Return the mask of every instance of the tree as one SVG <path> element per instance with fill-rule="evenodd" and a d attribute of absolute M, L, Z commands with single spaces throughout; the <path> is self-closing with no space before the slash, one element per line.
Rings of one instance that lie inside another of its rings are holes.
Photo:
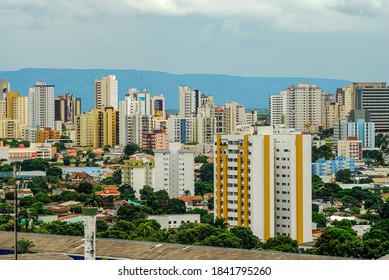
<path fill-rule="evenodd" d="M 27 196 L 20 198 L 19 202 L 19 206 L 22 207 L 26 207 L 26 208 L 30 207 L 35 203 L 37 202 L 35 197 L 33 196 Z"/>
<path fill-rule="evenodd" d="M 117 169 L 112 175 L 112 179 L 114 184 L 119 185 L 122 183 L 122 171 L 121 169 Z"/>
<path fill-rule="evenodd" d="M 96 233 L 103 232 L 109 229 L 109 226 L 107 222 L 103 220 L 96 220 Z"/>
<path fill-rule="evenodd" d="M 352 178 L 351 180 L 352 175 L 350 170 L 348 169 L 341 169 L 343 170 L 339 170 L 335 175 L 335 178 L 337 182 L 346 183 L 353 183 Z"/>
<path fill-rule="evenodd" d="M 57 167 L 50 167 L 46 172 L 46 176 L 50 176 L 58 178 L 62 178 L 62 173 L 63 175 L 62 169 Z"/>
<path fill-rule="evenodd" d="M 325 227 L 326 225 L 326 216 L 322 214 L 318 214 L 317 212 L 312 212 L 312 222 L 316 223 L 318 227 Z"/>
<path fill-rule="evenodd" d="M 382 241 L 378 239 L 368 239 L 363 242 L 363 257 L 367 259 L 378 259 L 384 256 L 389 254 L 389 241 L 380 242 Z"/>
<path fill-rule="evenodd" d="M 132 222 L 123 220 L 120 220 L 116 222 L 112 228 L 112 229 L 122 231 L 127 233 L 127 234 L 134 231 L 136 228 L 136 227 Z"/>
<path fill-rule="evenodd" d="M 138 235 L 144 238 L 147 238 L 151 236 L 154 232 L 155 231 L 152 226 L 148 223 L 143 223 L 139 225 L 136 231 Z"/>
<path fill-rule="evenodd" d="M 61 142 L 58 142 L 54 144 L 53 147 L 55 147 L 58 152 L 61 151 L 66 150 L 65 144 Z"/>
<path fill-rule="evenodd" d="M 82 182 L 82 184 L 81 182 L 77 188 L 77 190 L 79 193 L 92 194 L 93 190 L 93 185 L 91 183 L 87 182 Z"/>
<path fill-rule="evenodd" d="M 195 163 L 207 163 L 207 161 L 208 157 L 204 155 L 199 155 L 194 158 Z"/>
<path fill-rule="evenodd" d="M 340 200 L 344 206 L 350 208 L 354 206 L 358 205 L 358 202 L 354 197 L 346 195 L 347 196 L 343 196 Z"/>
<path fill-rule="evenodd" d="M 5 203 L 0 203 L 0 214 L 10 214 L 14 212 L 14 209 L 11 204 Z"/>
<path fill-rule="evenodd" d="M 71 157 L 67 156 L 66 155 L 63 159 L 63 164 L 66 166 L 70 166 L 71 162 Z"/>
<path fill-rule="evenodd" d="M 82 236 L 84 235 L 84 224 L 80 222 L 73 223 L 69 223 L 60 221 L 54 221 L 50 223 L 44 223 L 40 225 L 39 229 L 34 230 L 34 232 L 46 233 L 58 235 Z"/>
<path fill-rule="evenodd" d="M 278 251 L 294 253 L 298 253 L 298 241 L 294 240 L 288 236 L 281 235 L 277 235 L 279 236 L 269 238 L 263 246 L 263 249 L 267 250 Z"/>
<path fill-rule="evenodd" d="M 199 182 L 195 182 L 195 195 L 200 195 L 202 196 L 207 193 L 212 193 L 214 192 L 214 188 L 212 183 L 208 182 L 198 181 Z"/>
<path fill-rule="evenodd" d="M 316 162 L 318 159 L 323 158 L 327 160 L 330 160 L 335 158 L 335 157 L 330 146 L 326 145 L 324 145 L 317 148 L 316 146 L 312 146 L 312 162 Z"/>
<path fill-rule="evenodd" d="M 172 199 L 170 199 L 169 204 L 168 210 L 168 214 L 185 214 L 186 212 L 186 206 L 184 201 L 174 198 Z"/>
<path fill-rule="evenodd" d="M 95 190 L 93 190 L 92 194 L 89 195 L 86 200 L 85 203 L 86 206 L 98 207 L 102 207 L 103 203 L 103 199 L 102 199 L 101 195 L 97 194 Z"/>
<path fill-rule="evenodd" d="M 138 145 L 134 143 L 130 143 L 128 144 L 124 147 L 123 152 L 126 156 L 130 156 L 138 152 L 140 149 L 139 145 Z"/>
<path fill-rule="evenodd" d="M 133 220 L 146 218 L 147 217 L 147 213 L 144 211 L 142 206 L 139 206 L 131 204 L 125 204 L 120 207 L 117 213 L 118 219 L 119 220 L 133 221 Z"/>
<path fill-rule="evenodd" d="M 352 257 L 361 252 L 357 251 L 353 251 L 354 249 L 359 248 L 358 245 L 360 241 L 356 235 L 351 233 L 350 231 L 344 228 L 333 227 L 325 230 L 318 239 L 315 246 L 318 250 L 318 254 L 323 255 L 337 256 L 348 257 Z"/>
<path fill-rule="evenodd" d="M 21 170 L 26 171 L 37 171 L 35 170 L 41 171 L 45 171 L 50 167 L 49 160 L 40 158 L 35 158 L 37 159 L 31 159 L 25 160 L 20 164 L 21 168 Z"/>
<path fill-rule="evenodd" d="M 225 229 L 227 228 L 227 223 L 224 218 L 216 218 L 214 221 L 213 225 L 218 228 Z"/>
<path fill-rule="evenodd" d="M 110 145 L 104 145 L 103 150 L 105 153 L 109 152 L 111 147 Z"/>
<path fill-rule="evenodd" d="M 209 210 L 214 210 L 214 197 L 209 197 L 207 201 L 207 205 Z"/>
<path fill-rule="evenodd" d="M 162 190 L 155 192 L 155 194 L 159 200 L 159 204 L 162 210 L 162 213 L 167 214 L 169 210 L 169 207 L 170 199 L 169 195 L 166 190 Z"/>
<path fill-rule="evenodd" d="M 30 224 L 36 223 L 38 220 L 38 214 L 33 210 L 29 210 L 25 208 L 22 208 L 20 211 L 18 219 L 19 223 L 23 225 L 24 223 L 24 230 L 28 232 L 30 228 Z"/>
<path fill-rule="evenodd" d="M 44 192 L 40 192 L 35 195 L 35 201 L 40 202 L 46 203 L 50 203 L 51 201 L 50 197 L 45 193 Z"/>
<path fill-rule="evenodd" d="M 185 190 L 184 192 L 184 196 L 190 196 L 191 194 L 190 190 Z"/>
<path fill-rule="evenodd" d="M 161 202 L 159 198 L 154 191 L 150 186 L 145 186 L 139 191 L 140 193 L 140 198 L 145 205 L 151 208 L 154 214 L 162 214 L 163 212 L 162 208 L 161 207 Z"/>
<path fill-rule="evenodd" d="M 238 248 L 242 248 L 242 240 L 238 237 L 234 235 L 231 232 L 227 231 L 216 236 L 214 235 L 207 237 L 204 241 L 200 242 L 201 245 L 210 246 L 221 247 Z"/>
<path fill-rule="evenodd" d="M 389 234 L 387 231 L 379 229 L 374 229 L 367 232 L 363 235 L 363 239 L 364 241 L 369 240 L 376 239 L 380 241 L 381 242 L 389 241 Z"/>
<path fill-rule="evenodd" d="M 378 209 L 378 213 L 380 214 L 381 218 L 385 219 L 389 218 L 389 202 L 386 202 L 381 205 L 383 206 Z"/>
<path fill-rule="evenodd" d="M 240 226 L 241 227 L 234 227 L 230 229 L 230 232 L 234 235 L 242 240 L 242 248 L 245 249 L 251 249 L 258 248 L 260 241 L 258 237 L 254 235 L 251 229 L 249 228 L 244 227 Z"/>
<path fill-rule="evenodd" d="M 209 182 L 212 184 L 213 184 L 214 178 L 214 167 L 213 163 L 204 163 L 200 168 L 199 170 L 201 174 L 200 173 L 200 178 L 202 181 Z"/>
<path fill-rule="evenodd" d="M 11 192 L 6 192 L 5 195 L 5 200 L 14 200 L 15 198 L 14 192 L 10 191 Z"/>
<path fill-rule="evenodd" d="M 31 253 L 31 248 L 35 246 L 33 242 L 27 239 L 20 239 L 22 240 L 18 240 L 17 245 L 17 251 L 20 255 L 21 254 Z"/>
<path fill-rule="evenodd" d="M 118 190 L 121 194 L 120 193 L 119 199 L 126 200 L 132 200 L 136 198 L 134 189 L 129 185 L 127 184 L 122 184 L 124 185 L 119 186 Z"/>
<path fill-rule="evenodd" d="M 378 150 L 364 150 L 363 153 L 363 158 L 367 158 L 368 159 L 373 160 L 376 165 L 380 165 L 384 166 L 385 164 L 385 160 L 384 160 L 382 152 Z"/>
<path fill-rule="evenodd" d="M 384 219 L 386 220 L 382 220 L 375 223 L 371 228 L 371 230 L 378 229 L 384 230 L 385 231 L 389 233 L 389 219 Z"/>

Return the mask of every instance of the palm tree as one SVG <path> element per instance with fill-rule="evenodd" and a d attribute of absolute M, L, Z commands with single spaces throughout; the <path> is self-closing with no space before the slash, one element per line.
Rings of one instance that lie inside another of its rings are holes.
<path fill-rule="evenodd" d="M 35 246 L 32 241 L 24 239 L 17 241 L 17 252 L 21 254 L 30 253 L 31 253 L 31 248 Z"/>
<path fill-rule="evenodd" d="M 184 192 L 184 196 L 190 196 L 191 194 L 190 190 L 185 190 Z"/>
<path fill-rule="evenodd" d="M 30 222 L 35 223 L 38 221 L 38 216 L 37 212 L 29 210 L 25 209 L 27 208 L 22 208 L 19 214 L 18 220 L 20 224 L 24 222 L 24 226 L 26 231 L 29 231 Z"/>
<path fill-rule="evenodd" d="M 93 190 L 92 194 L 88 196 L 88 197 L 85 202 L 85 206 L 98 207 L 102 207 L 103 205 L 103 201 L 102 196 L 96 193 L 96 190 Z"/>
<path fill-rule="evenodd" d="M 142 237 L 145 238 L 149 237 L 150 236 L 154 233 L 154 229 L 151 227 L 149 223 L 143 223 L 139 225 L 137 229 L 137 234 Z"/>

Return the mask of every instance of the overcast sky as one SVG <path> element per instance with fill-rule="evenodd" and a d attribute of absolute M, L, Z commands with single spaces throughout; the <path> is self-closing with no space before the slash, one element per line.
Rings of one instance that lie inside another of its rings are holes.
<path fill-rule="evenodd" d="M 213 73 L 246 76 L 279 76 L 337 78 L 358 81 L 389 81 L 389 0 L 111 0 L 0 0 L 0 70 L 15 70 L 28 67 L 73 68 L 98 68 L 154 70 L 180 74 L 185 73 Z"/>

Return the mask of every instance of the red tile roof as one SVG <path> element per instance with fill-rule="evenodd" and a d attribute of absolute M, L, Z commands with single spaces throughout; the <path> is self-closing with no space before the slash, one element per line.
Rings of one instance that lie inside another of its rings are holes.
<path fill-rule="evenodd" d="M 203 201 L 203 197 L 201 196 L 181 196 L 179 197 L 178 198 L 178 199 L 183 201 L 186 202 L 199 201 Z"/>
<path fill-rule="evenodd" d="M 101 191 L 95 192 L 98 194 L 102 196 L 102 197 L 111 196 L 118 196 L 122 193 L 119 192 L 117 187 L 113 185 L 110 185 L 106 187 Z"/>

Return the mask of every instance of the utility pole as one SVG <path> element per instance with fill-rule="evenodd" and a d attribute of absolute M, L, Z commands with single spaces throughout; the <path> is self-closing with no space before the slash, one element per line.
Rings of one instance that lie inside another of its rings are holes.
<path fill-rule="evenodd" d="M 13 169 L 14 173 L 15 187 L 14 192 L 14 258 L 16 261 L 18 257 L 17 252 L 17 236 L 18 218 L 18 185 L 16 171 L 16 166 L 15 164 Z"/>

